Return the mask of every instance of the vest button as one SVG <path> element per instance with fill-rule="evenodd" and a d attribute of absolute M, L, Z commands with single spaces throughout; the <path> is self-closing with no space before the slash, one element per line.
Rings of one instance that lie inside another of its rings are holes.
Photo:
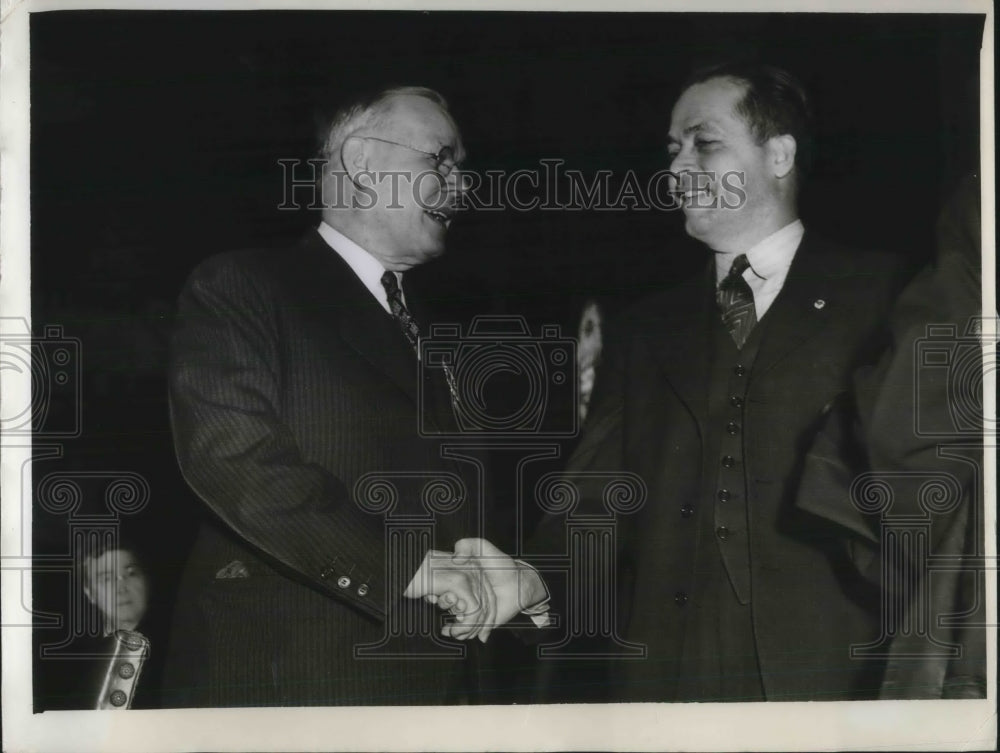
<path fill-rule="evenodd" d="M 730 491 L 726 489 L 722 489 L 718 491 L 717 496 L 720 502 L 727 502 L 731 497 Z"/>
<path fill-rule="evenodd" d="M 730 403 L 733 407 L 738 408 L 742 407 L 743 403 L 742 398 L 736 395 L 730 396 Z"/>
<path fill-rule="evenodd" d="M 351 583 L 351 579 L 347 575 L 343 576 L 340 576 L 337 581 L 337 585 L 341 588 L 348 588 Z"/>
<path fill-rule="evenodd" d="M 737 365 L 734 369 L 734 374 L 739 377 L 745 376 L 746 370 L 743 365 Z"/>
<path fill-rule="evenodd" d="M 729 536 L 728 528 L 721 526 L 716 529 L 716 534 L 720 540 L 727 540 Z"/>
<path fill-rule="evenodd" d="M 694 509 L 692 505 L 685 505 L 680 508 L 680 513 L 683 518 L 690 518 L 694 513 Z"/>
<path fill-rule="evenodd" d="M 722 465 L 727 468 L 732 468 L 735 464 L 735 458 L 730 455 L 725 455 L 722 459 Z"/>
<path fill-rule="evenodd" d="M 735 435 L 739 433 L 739 425 L 734 421 L 729 421 L 726 426 L 727 433 L 731 435 Z"/>
<path fill-rule="evenodd" d="M 688 599 L 688 595 L 681 591 L 677 591 L 674 596 L 674 600 L 675 604 L 679 606 L 683 606 L 687 603 Z"/>

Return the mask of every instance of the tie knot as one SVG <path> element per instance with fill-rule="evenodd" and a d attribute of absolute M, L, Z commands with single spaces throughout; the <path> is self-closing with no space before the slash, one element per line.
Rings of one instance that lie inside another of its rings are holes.
<path fill-rule="evenodd" d="M 400 290 L 397 278 L 394 272 L 386 270 L 382 276 L 380 281 L 388 297 L 392 298 L 396 296 L 400 293 Z"/>
<path fill-rule="evenodd" d="M 728 273 L 728 277 L 742 276 L 745 271 L 750 267 L 750 264 L 746 254 L 741 254 L 735 258 Z"/>

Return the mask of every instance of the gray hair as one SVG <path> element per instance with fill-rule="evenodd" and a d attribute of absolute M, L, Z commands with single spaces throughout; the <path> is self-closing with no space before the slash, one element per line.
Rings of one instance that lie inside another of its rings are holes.
<path fill-rule="evenodd" d="M 339 152 L 345 140 L 352 134 L 364 128 L 373 128 L 383 124 L 388 113 L 390 100 L 399 96 L 415 96 L 422 97 L 434 103 L 447 112 L 449 107 L 443 96 L 430 88 L 417 86 L 402 86 L 388 88 L 373 94 L 361 97 L 340 108 L 326 125 L 324 132 L 320 134 L 318 156 L 323 159 L 328 159 Z"/>

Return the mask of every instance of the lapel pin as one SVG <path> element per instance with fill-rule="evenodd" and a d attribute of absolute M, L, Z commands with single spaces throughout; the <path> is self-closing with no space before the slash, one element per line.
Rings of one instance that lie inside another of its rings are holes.
<path fill-rule="evenodd" d="M 819 310 L 825 307 L 826 303 L 824 299 L 816 299 L 813 304 L 815 309 Z"/>

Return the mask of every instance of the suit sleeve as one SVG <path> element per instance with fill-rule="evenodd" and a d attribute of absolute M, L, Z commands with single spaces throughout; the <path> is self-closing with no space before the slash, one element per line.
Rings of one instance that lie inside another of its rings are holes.
<path fill-rule="evenodd" d="M 385 546 L 380 518 L 357 508 L 343 482 L 317 464 L 306 462 L 289 427 L 280 418 L 281 371 L 276 303 L 264 289 L 266 281 L 256 280 L 229 257 L 219 257 L 199 267 L 188 282 L 179 301 L 177 326 L 172 346 L 169 382 L 171 416 L 176 454 L 185 480 L 222 521 L 258 550 L 298 573 L 309 584 L 350 602 L 379 618 L 385 609 Z"/>

